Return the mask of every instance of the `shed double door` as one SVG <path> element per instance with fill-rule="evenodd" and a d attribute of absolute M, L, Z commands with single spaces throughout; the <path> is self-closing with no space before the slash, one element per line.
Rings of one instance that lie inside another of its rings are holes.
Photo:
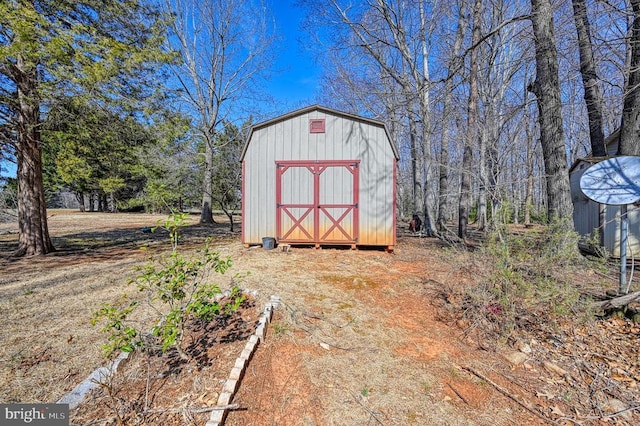
<path fill-rule="evenodd" d="M 276 205 L 277 239 L 282 243 L 314 244 L 318 246 L 324 244 L 350 244 L 354 246 L 358 241 L 358 197 L 359 161 L 343 161 L 276 161 Z"/>

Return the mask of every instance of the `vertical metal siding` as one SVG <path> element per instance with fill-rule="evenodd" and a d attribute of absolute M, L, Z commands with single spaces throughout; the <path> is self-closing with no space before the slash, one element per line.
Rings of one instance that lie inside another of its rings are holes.
<path fill-rule="evenodd" d="M 590 164 L 587 162 L 582 162 L 573 171 L 570 176 L 571 191 L 574 208 L 573 216 L 575 229 L 577 233 L 583 236 L 589 237 L 593 236 L 594 232 L 599 226 L 599 204 L 587 198 L 582 192 L 580 188 L 580 180 L 585 171 L 589 168 Z M 604 245 L 613 257 L 620 257 L 620 223 L 619 219 L 620 209 L 618 206 L 608 205 L 605 209 Z M 640 258 L 640 208 L 632 206 L 628 206 L 629 231 L 628 238 L 629 245 L 628 251 L 633 254 L 636 258 Z"/>
<path fill-rule="evenodd" d="M 360 243 L 364 245 L 393 245 L 393 174 L 394 158 L 390 149 L 386 149 L 386 135 L 383 129 L 370 126 L 364 127 L 360 123 L 354 131 L 361 135 L 360 139 L 361 143 L 359 155 L 362 161 L 361 180 L 361 220 Z"/>
<path fill-rule="evenodd" d="M 574 208 L 573 217 L 575 230 L 581 235 L 589 236 L 597 229 L 599 220 L 598 215 L 598 204 L 592 201 L 585 196 L 580 188 L 580 179 L 590 164 L 583 162 L 578 166 L 570 176 L 570 187 Z"/>
<path fill-rule="evenodd" d="M 248 244 L 260 243 L 263 236 L 276 236 L 276 179 L 275 162 L 279 160 L 360 160 L 359 181 L 359 244 L 394 246 L 394 178 L 395 158 L 385 131 L 383 127 L 318 110 L 313 110 L 254 130 L 245 155 L 244 195 L 243 241 Z M 338 202 L 352 196 L 348 177 L 340 172 L 332 172 L 324 176 L 323 188 L 328 192 L 331 187 L 334 193 L 326 192 L 322 196 Z M 309 196 L 304 185 L 297 185 L 281 196 L 288 200 L 305 199 Z M 326 133 L 309 133 L 309 122 L 311 118 L 325 119 Z"/>
<path fill-rule="evenodd" d="M 606 248 L 613 257 L 620 257 L 620 206 L 606 205 L 606 223 L 604 243 Z M 636 260 L 640 259 L 640 208 L 629 204 L 627 213 L 628 221 L 628 240 L 627 255 L 629 260 L 632 258 Z"/>

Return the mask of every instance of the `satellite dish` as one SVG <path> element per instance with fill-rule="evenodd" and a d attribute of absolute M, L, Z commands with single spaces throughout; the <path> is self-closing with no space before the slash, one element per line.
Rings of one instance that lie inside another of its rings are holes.
<path fill-rule="evenodd" d="M 621 156 L 611 158 L 596 164 L 585 171 L 580 180 L 580 188 L 587 197 L 596 202 L 611 205 L 623 205 L 632 204 L 640 201 L 640 157 L 632 156 Z"/>

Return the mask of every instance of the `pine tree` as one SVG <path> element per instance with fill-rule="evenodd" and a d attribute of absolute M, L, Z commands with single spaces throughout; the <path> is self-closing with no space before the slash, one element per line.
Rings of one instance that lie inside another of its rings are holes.
<path fill-rule="evenodd" d="M 148 94 L 144 83 L 154 82 L 155 63 L 166 58 L 161 51 L 162 17 L 155 7 L 136 0 L 9 0 L 0 3 L 0 147 L 17 161 L 19 245 L 16 255 L 30 255 L 45 254 L 54 250 L 49 234 L 43 185 L 41 131 L 45 120 L 44 115 L 55 99 L 65 96 L 83 96 L 97 101 L 104 106 L 118 100 L 120 109 Z"/>

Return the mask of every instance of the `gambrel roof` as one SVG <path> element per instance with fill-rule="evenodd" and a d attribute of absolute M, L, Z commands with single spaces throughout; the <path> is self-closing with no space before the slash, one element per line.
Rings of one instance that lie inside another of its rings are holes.
<path fill-rule="evenodd" d="M 377 127 L 383 128 L 387 137 L 390 147 L 396 160 L 399 160 L 399 154 L 397 149 L 391 138 L 387 128 L 383 122 L 376 120 L 336 110 L 316 104 L 300 109 L 282 115 L 254 125 L 252 126 L 244 146 L 240 160 L 244 160 L 244 159 L 254 131 L 270 126 L 279 122 L 283 121 L 314 111 L 318 111 L 345 118 Z"/>

